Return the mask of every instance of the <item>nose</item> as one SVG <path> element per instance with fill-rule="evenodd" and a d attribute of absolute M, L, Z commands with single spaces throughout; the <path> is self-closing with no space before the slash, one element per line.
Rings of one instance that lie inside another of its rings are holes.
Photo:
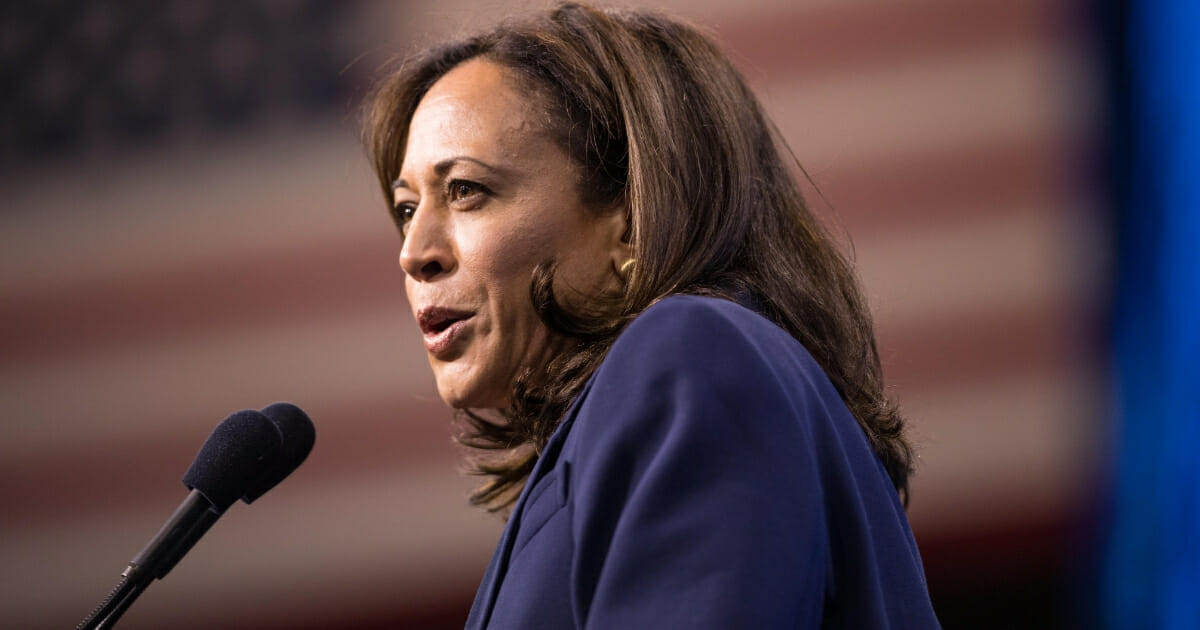
<path fill-rule="evenodd" d="M 449 273 L 454 269 L 455 261 L 452 239 L 449 233 L 449 227 L 435 208 L 418 207 L 411 220 L 406 231 L 399 258 L 400 267 L 409 276 L 418 281 L 432 281 L 438 277 Z"/>

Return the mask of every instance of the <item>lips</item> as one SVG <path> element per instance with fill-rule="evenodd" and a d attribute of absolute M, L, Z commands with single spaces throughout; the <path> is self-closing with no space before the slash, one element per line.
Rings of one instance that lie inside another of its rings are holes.
<path fill-rule="evenodd" d="M 427 307 L 418 311 L 416 319 L 423 336 L 427 351 L 436 356 L 444 355 L 464 333 L 466 328 L 466 322 L 475 314 L 471 312 L 441 307 Z"/>

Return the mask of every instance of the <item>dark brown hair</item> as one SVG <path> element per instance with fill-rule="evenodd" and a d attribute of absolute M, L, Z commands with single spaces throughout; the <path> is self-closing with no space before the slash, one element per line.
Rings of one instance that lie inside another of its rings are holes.
<path fill-rule="evenodd" d="M 905 498 L 913 460 L 897 407 L 885 397 L 871 320 L 852 268 L 806 205 L 795 173 L 799 166 L 739 73 L 709 37 L 679 20 L 646 11 L 605 10 L 568 2 L 551 10 L 424 53 L 404 63 L 378 85 L 365 110 L 364 134 L 386 201 L 391 207 L 391 186 L 401 168 L 409 121 L 423 94 L 447 71 L 470 58 L 484 58 L 509 68 L 538 95 L 552 130 L 580 168 L 580 193 L 587 202 L 624 205 L 630 217 L 629 239 L 636 264 L 620 296 L 599 296 L 585 310 L 564 308 L 554 299 L 552 260 L 535 269 L 530 296 L 545 324 L 565 342 L 565 349 L 546 366 L 528 366 L 513 384 L 512 404 L 497 421 L 466 411 L 467 429 L 459 441 L 479 451 L 471 460 L 477 472 L 491 476 L 471 499 L 496 511 L 512 504 L 546 441 L 625 325 L 654 302 L 681 293 L 752 299 L 758 310 L 801 342 L 823 368 L 863 430 L 896 487 Z"/>

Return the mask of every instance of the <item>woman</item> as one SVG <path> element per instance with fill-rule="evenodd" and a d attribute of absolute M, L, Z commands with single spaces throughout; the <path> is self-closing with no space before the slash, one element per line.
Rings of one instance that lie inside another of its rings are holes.
<path fill-rule="evenodd" d="M 468 430 L 460 439 L 479 454 L 472 463 L 490 479 L 472 498 L 480 506 L 512 512 L 472 608 L 469 628 L 935 628 L 919 556 L 902 507 L 912 458 L 896 408 L 884 398 L 869 315 L 851 269 L 805 205 L 783 149 L 754 97 L 724 55 L 696 29 L 653 13 L 606 11 L 566 3 L 550 11 L 423 54 L 384 80 L 369 103 L 365 130 L 377 173 L 403 240 L 399 258 L 441 398 L 466 414 Z"/>

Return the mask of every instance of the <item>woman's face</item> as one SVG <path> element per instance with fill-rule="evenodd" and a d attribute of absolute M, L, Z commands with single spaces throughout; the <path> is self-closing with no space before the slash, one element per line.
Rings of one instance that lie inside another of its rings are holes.
<path fill-rule="evenodd" d="M 577 167 L 552 138 L 544 122 L 544 108 L 530 90 L 522 89 L 510 70 L 492 62 L 477 59 L 461 63 L 435 83 L 419 103 L 412 118 L 400 176 L 394 186 L 394 203 L 404 236 L 399 262 L 406 275 L 406 292 L 422 334 L 441 398 L 453 407 L 505 408 L 512 380 L 522 367 L 544 363 L 553 352 L 548 332 L 533 309 L 530 297 L 531 274 L 536 265 L 551 258 L 556 259 L 555 294 L 564 303 L 598 293 L 618 283 L 616 269 L 629 253 L 621 240 L 626 225 L 623 210 L 586 207 L 579 196 Z"/>

